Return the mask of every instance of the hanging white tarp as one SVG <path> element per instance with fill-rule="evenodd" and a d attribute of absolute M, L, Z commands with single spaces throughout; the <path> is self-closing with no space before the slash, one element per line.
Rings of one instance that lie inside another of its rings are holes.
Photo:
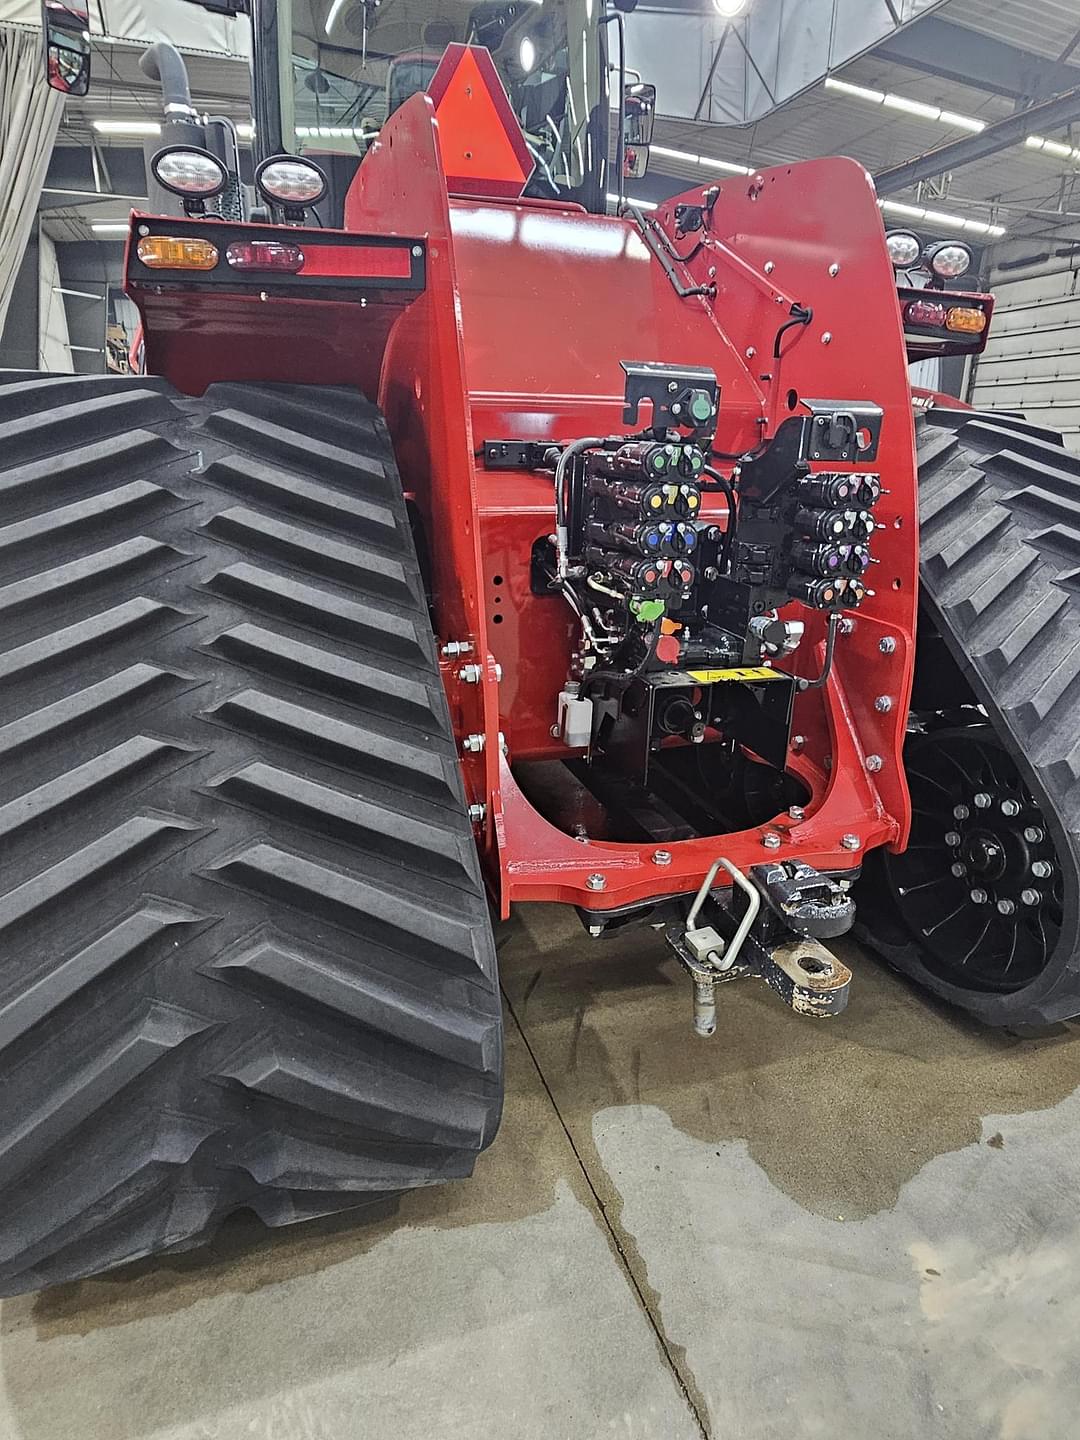
<path fill-rule="evenodd" d="M 40 57 L 40 37 L 31 32 L 0 27 L 0 328 L 2 332 L 20 264 L 32 229 L 63 108 L 62 97 L 47 87 Z"/>
<path fill-rule="evenodd" d="M 244 17 L 233 19 L 213 15 L 187 0 L 95 0 L 90 6 L 91 32 L 95 39 L 105 37 L 142 44 L 160 40 L 169 40 L 181 50 L 246 57 L 250 49 L 250 26 Z M 0 23 L 40 28 L 40 0 L 0 0 Z"/>
<path fill-rule="evenodd" d="M 760 119 L 836 69 L 942 4 L 946 0 L 753 0 L 744 17 L 728 22 L 718 14 L 649 8 L 650 0 L 644 0 L 626 20 L 628 64 L 658 86 L 657 108 L 660 114 L 728 125 L 745 125 Z"/>

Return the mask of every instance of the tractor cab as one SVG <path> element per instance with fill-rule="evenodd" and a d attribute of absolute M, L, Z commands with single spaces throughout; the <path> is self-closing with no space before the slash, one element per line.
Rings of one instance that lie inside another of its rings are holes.
<path fill-rule="evenodd" d="M 479 45 L 490 52 L 535 166 L 525 194 L 536 198 L 575 201 L 594 211 L 604 211 L 608 146 L 608 94 L 605 13 L 601 0 L 554 0 L 541 6 L 520 0 L 344 0 L 284 0 L 278 7 L 278 34 L 289 37 L 289 54 L 281 56 L 283 148 L 318 160 L 337 155 L 362 157 L 386 120 L 412 95 L 428 88 L 448 44 Z"/>

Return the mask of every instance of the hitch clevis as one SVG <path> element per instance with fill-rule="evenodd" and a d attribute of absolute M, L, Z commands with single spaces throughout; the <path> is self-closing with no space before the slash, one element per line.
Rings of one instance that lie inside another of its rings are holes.
<path fill-rule="evenodd" d="M 693 1023 L 696 1034 L 708 1038 L 716 1029 L 716 985 L 749 975 L 763 979 L 796 1013 L 827 1018 L 841 1013 L 848 1003 L 851 971 L 820 942 L 847 932 L 854 922 L 855 908 L 846 880 L 836 880 L 799 861 L 770 862 L 752 867 L 748 876 L 726 858 L 720 857 L 712 864 L 683 922 L 666 926 L 664 935 L 693 980 Z M 725 870 L 733 885 L 713 888 L 721 871 Z"/>

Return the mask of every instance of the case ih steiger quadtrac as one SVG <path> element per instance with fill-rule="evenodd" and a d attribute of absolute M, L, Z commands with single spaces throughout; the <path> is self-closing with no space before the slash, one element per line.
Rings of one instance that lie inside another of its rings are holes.
<path fill-rule="evenodd" d="M 979 351 L 993 301 L 955 286 L 970 259 L 963 245 L 885 234 L 867 173 L 842 158 L 782 166 L 692 189 L 647 214 L 620 197 L 645 162 L 651 95 L 634 83 L 609 130 L 608 73 L 620 16 L 601 1 L 253 4 L 253 21 L 256 177 L 242 185 L 233 127 L 195 114 L 177 51 L 158 44 L 143 63 L 164 85 L 163 133 L 153 160 L 155 213 L 132 216 L 125 281 L 141 315 L 146 374 L 120 378 L 6 374 L 0 387 L 0 751 L 2 755 L 0 1290 L 8 1294 L 201 1243 L 229 1212 L 248 1207 L 273 1226 L 361 1206 L 373 1196 L 467 1175 L 499 1123 L 500 1005 L 490 916 L 529 900 L 567 903 L 615 953 L 621 926 L 652 923 L 688 971 L 696 1031 L 710 1034 L 723 984 L 757 976 L 801 1015 L 842 1011 L 852 976 L 827 945 L 857 922 L 894 966 L 984 1023 L 1021 1026 L 1079 1011 L 1077 838 L 1080 779 L 1080 463 L 1046 429 L 911 391 L 908 356 Z M 80 92 L 78 45 L 50 9 L 50 76 Z"/>

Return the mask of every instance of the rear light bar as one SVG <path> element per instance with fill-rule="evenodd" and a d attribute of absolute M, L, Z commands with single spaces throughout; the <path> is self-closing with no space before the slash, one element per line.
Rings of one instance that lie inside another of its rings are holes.
<path fill-rule="evenodd" d="M 987 313 L 979 307 L 968 305 L 949 305 L 939 300 L 918 299 L 909 301 L 903 307 L 904 326 L 923 327 L 934 330 L 946 330 L 962 334 L 979 335 L 986 330 L 988 322 Z"/>

